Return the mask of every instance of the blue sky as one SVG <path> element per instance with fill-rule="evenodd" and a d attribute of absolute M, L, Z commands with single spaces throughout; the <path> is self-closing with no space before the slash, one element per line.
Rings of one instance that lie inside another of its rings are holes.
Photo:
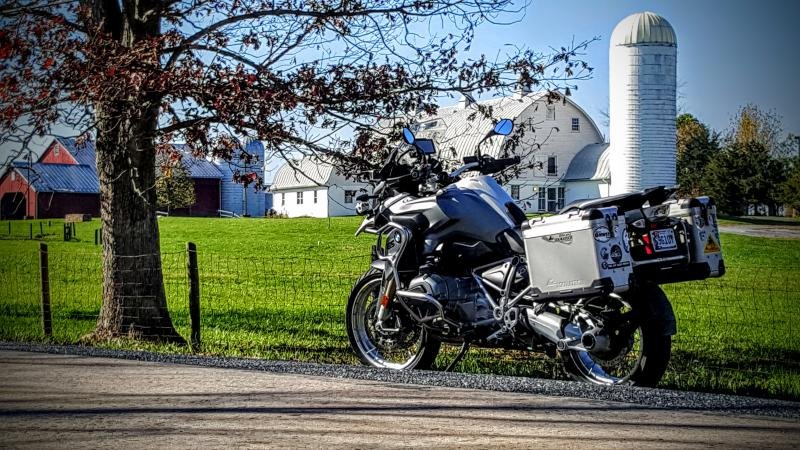
<path fill-rule="evenodd" d="M 800 1 L 788 0 L 716 0 L 631 1 L 565 0 L 532 0 L 523 18 L 517 23 L 502 26 L 486 24 L 478 28 L 470 53 L 494 55 L 508 43 L 540 51 L 598 37 L 598 41 L 591 44 L 584 57 L 595 70 L 592 79 L 580 82 L 572 98 L 591 115 L 604 133 L 608 134 L 601 111 L 608 111 L 608 53 L 609 37 L 615 25 L 629 14 L 648 10 L 664 16 L 676 30 L 678 41 L 678 55 L 679 111 L 691 113 L 718 131 L 725 131 L 738 108 L 752 101 L 767 110 L 772 110 L 782 117 L 784 133 L 800 134 L 800 49 Z M 8 149 L 0 149 L 0 163 L 5 159 Z"/>
<path fill-rule="evenodd" d="M 665 17 L 675 29 L 678 41 L 678 55 L 679 111 L 691 113 L 716 130 L 723 131 L 739 107 L 752 102 L 767 110 L 773 110 L 782 117 L 784 133 L 800 134 L 800 29 L 800 1 L 790 0 L 733 0 L 719 1 L 697 0 L 650 1 L 532 0 L 523 20 L 512 25 L 500 27 L 488 25 L 478 29 L 472 51 L 492 53 L 508 42 L 524 45 L 536 50 L 546 49 L 598 37 L 598 41 L 592 43 L 584 57 L 595 70 L 591 80 L 580 82 L 572 98 L 593 117 L 607 136 L 607 128 L 599 111 L 608 111 L 608 50 L 610 34 L 617 23 L 630 14 L 649 10 Z"/>

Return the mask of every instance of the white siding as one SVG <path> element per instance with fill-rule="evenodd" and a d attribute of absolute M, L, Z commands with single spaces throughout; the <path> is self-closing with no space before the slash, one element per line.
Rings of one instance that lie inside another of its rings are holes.
<path fill-rule="evenodd" d="M 588 115 L 569 101 L 565 103 L 557 102 L 551 105 L 555 110 L 555 120 L 547 119 L 547 104 L 545 100 L 539 100 L 536 105 L 526 109 L 515 122 L 515 126 L 519 124 L 535 123 L 535 140 L 531 138 L 531 133 L 527 132 L 523 142 L 528 141 L 528 149 L 522 149 L 522 153 L 532 153 L 528 160 L 534 162 L 542 161 L 543 168 L 529 170 L 507 184 L 520 184 L 520 207 L 527 212 L 539 211 L 536 194 L 539 186 L 552 187 L 566 187 L 565 202 L 569 203 L 569 190 L 573 183 L 564 183 L 560 182 L 575 155 L 587 145 L 602 142 L 603 138 Z M 556 176 L 547 175 L 547 161 L 550 156 L 556 156 L 557 170 Z M 580 132 L 571 132 L 572 118 L 578 118 L 580 123 Z M 533 142 L 542 144 L 541 149 L 534 149 Z"/>
<path fill-rule="evenodd" d="M 273 194 L 274 205 L 273 208 L 278 213 L 287 215 L 289 217 L 327 217 L 328 206 L 327 195 L 327 187 L 323 187 L 290 189 L 286 190 L 282 190 Z M 303 192 L 303 204 L 297 204 L 297 192 Z M 314 191 L 318 191 L 318 203 L 313 203 Z M 285 195 L 285 205 L 281 206 L 282 195 Z"/>
<path fill-rule="evenodd" d="M 351 216 L 356 215 L 355 208 L 355 197 L 363 193 L 360 189 L 364 187 L 362 184 L 350 183 L 349 184 L 335 185 L 331 186 L 328 191 L 328 212 L 330 217 L 345 216 Z M 345 190 L 355 191 L 356 192 L 352 203 L 345 203 Z"/>

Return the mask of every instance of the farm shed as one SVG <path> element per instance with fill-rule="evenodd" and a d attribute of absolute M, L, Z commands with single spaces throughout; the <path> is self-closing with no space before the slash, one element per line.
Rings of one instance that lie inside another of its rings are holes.
<path fill-rule="evenodd" d="M 359 195 L 360 190 L 370 188 L 367 184 L 349 180 L 340 174 L 329 164 L 308 158 L 304 158 L 298 161 L 288 162 L 279 168 L 275 175 L 271 188 L 274 210 L 289 217 L 329 217 L 355 215 L 355 197 Z"/>
<path fill-rule="evenodd" d="M 46 149 L 36 162 L 15 161 L 0 177 L 0 219 L 45 218 L 59 218 L 69 213 L 90 214 L 97 217 L 100 211 L 99 184 L 96 172 L 94 147 L 91 141 L 79 146 L 75 144 L 74 140 L 57 137 Z"/>
<path fill-rule="evenodd" d="M 90 214 L 95 217 L 99 216 L 100 209 L 99 181 L 97 176 L 94 144 L 91 140 L 78 145 L 74 139 L 56 136 L 36 162 L 15 161 L 0 175 L 0 219 L 44 218 L 58 218 L 70 213 Z M 216 216 L 219 209 L 225 209 L 243 215 L 247 210 L 252 215 L 263 216 L 266 208 L 264 192 L 256 192 L 253 187 L 249 187 L 247 209 L 243 207 L 243 185 L 233 182 L 233 170 L 228 163 L 197 158 L 187 153 L 183 145 L 175 144 L 175 149 L 185 152 L 181 162 L 187 169 L 193 181 L 197 202 L 192 207 L 171 212 L 178 215 Z M 260 147 L 262 156 L 257 161 L 263 161 L 263 148 L 259 143 L 250 145 L 256 152 Z M 264 169 L 256 163 L 252 169 L 257 172 Z M 238 197 L 227 192 L 238 193 Z"/>

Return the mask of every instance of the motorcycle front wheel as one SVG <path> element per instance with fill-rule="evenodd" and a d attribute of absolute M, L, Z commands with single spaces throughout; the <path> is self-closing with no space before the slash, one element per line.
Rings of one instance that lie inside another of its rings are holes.
<path fill-rule="evenodd" d="M 415 322 L 396 302 L 389 319 L 386 320 L 384 329 L 377 329 L 376 322 L 382 275 L 379 271 L 369 271 L 357 281 L 350 294 L 346 309 L 346 328 L 351 347 L 364 364 L 376 367 L 402 370 L 411 369 L 427 369 L 431 367 L 440 349 L 440 342 L 429 337 L 422 325 Z"/>
<path fill-rule="evenodd" d="M 666 296 L 658 286 L 652 285 L 637 290 L 630 300 L 631 306 L 636 310 L 637 326 L 628 336 L 616 338 L 623 339 L 620 352 L 613 355 L 597 355 L 585 350 L 570 350 L 560 353 L 567 374 L 574 379 L 599 384 L 625 384 L 649 387 L 655 387 L 661 379 L 669 362 L 671 350 L 671 333 L 669 323 L 674 324 L 674 316 Z M 650 305 L 662 305 L 655 309 Z"/>

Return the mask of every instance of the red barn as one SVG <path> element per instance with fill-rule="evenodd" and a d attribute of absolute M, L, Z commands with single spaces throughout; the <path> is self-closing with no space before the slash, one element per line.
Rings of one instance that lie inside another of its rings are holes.
<path fill-rule="evenodd" d="M 60 218 L 69 213 L 89 214 L 98 218 L 100 211 L 99 181 L 97 176 L 94 144 L 90 140 L 78 146 L 72 138 L 56 137 L 35 163 L 16 161 L 0 176 L 0 219 L 47 218 Z M 179 215 L 216 216 L 220 205 L 220 181 L 222 174 L 215 165 L 203 159 L 190 157 L 182 159 L 194 183 L 197 202 L 192 207 L 175 212 Z"/>

